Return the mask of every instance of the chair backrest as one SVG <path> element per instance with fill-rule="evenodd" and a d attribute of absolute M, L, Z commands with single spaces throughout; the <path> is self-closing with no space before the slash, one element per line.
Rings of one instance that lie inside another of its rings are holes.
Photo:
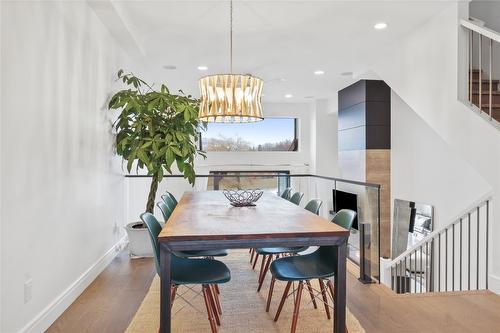
<path fill-rule="evenodd" d="M 317 215 L 319 215 L 319 211 L 321 206 L 322 206 L 322 201 L 318 199 L 313 199 L 308 202 L 304 208 L 305 209 Z"/>
<path fill-rule="evenodd" d="M 351 210 L 347 209 L 341 209 L 333 216 L 332 222 L 350 231 L 357 213 Z M 332 258 L 336 258 L 337 252 L 337 246 L 321 246 L 316 253 L 319 254 L 320 258 L 325 261 L 329 265 L 335 262 Z"/>
<path fill-rule="evenodd" d="M 168 194 L 174 204 L 174 209 L 175 207 L 178 203 L 178 202 L 174 195 L 171 193 L 167 191 L 166 190 L 166 194 Z"/>
<path fill-rule="evenodd" d="M 153 214 L 147 212 L 140 215 L 141 220 L 146 224 L 150 237 L 153 249 L 154 256 L 155 260 L 155 265 L 157 273 L 160 274 L 160 260 L 159 262 L 160 254 L 159 247 L 158 236 L 162 228 L 160 224 L 157 220 Z"/>
<path fill-rule="evenodd" d="M 352 227 L 355 218 L 357 214 L 356 212 L 348 209 L 340 209 L 334 216 L 332 220 L 334 223 L 350 231 Z"/>
<path fill-rule="evenodd" d="M 166 224 L 173 210 L 163 201 L 161 201 L 156 204 L 162 213 L 164 220 L 164 221 Z"/>
<path fill-rule="evenodd" d="M 291 202 L 297 205 L 299 205 L 304 195 L 305 194 L 301 192 L 297 192 L 293 194 L 289 200 Z"/>
<path fill-rule="evenodd" d="M 176 205 L 176 204 L 172 199 L 168 193 L 167 194 L 163 194 L 161 197 L 164 203 L 173 211 L 175 209 Z"/>
<path fill-rule="evenodd" d="M 289 187 L 285 189 L 281 195 L 281 198 L 288 200 L 290 199 L 292 189 Z"/>

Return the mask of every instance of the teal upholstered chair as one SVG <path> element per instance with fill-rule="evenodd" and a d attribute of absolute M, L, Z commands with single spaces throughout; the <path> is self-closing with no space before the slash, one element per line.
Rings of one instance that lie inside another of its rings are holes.
<path fill-rule="evenodd" d="M 173 200 L 171 196 L 168 193 L 161 196 L 161 197 L 164 203 L 173 211 L 177 205 L 176 201 Z"/>
<path fill-rule="evenodd" d="M 296 192 L 290 197 L 289 201 L 297 205 L 299 205 L 304 195 L 304 193 L 300 192 Z"/>
<path fill-rule="evenodd" d="M 259 276 L 259 282 L 257 291 L 260 291 L 261 288 L 266 276 L 274 256 L 278 257 L 284 254 L 296 254 L 303 251 L 309 247 L 276 247 L 272 248 L 257 248 L 256 251 L 257 255 L 263 255 L 261 269 Z M 318 199 L 314 199 L 309 201 L 304 208 L 314 214 L 318 215 L 321 205 L 322 205 L 322 201 Z"/>
<path fill-rule="evenodd" d="M 285 189 L 281 195 L 281 198 L 288 200 L 290 199 L 292 189 L 289 187 Z"/>
<path fill-rule="evenodd" d="M 188 251 L 180 251 L 176 252 L 177 255 L 185 258 L 202 257 L 208 258 L 217 257 L 221 257 L 229 255 L 227 250 L 190 250 Z M 160 209 L 164 218 L 165 225 L 174 210 L 163 201 L 157 203 L 157 205 Z"/>
<path fill-rule="evenodd" d="M 299 282 L 295 304 L 294 313 L 291 332 L 294 333 L 297 322 L 300 305 L 301 294 L 305 283 L 309 287 L 309 281 L 313 279 L 318 279 L 325 309 L 328 319 L 330 319 L 330 313 L 327 295 L 329 289 L 332 299 L 335 293 L 333 285 L 329 278 L 334 277 L 336 264 L 335 260 L 336 256 L 337 247 L 333 246 L 321 246 L 315 252 L 306 255 L 286 257 L 275 260 L 271 265 L 270 270 L 273 276 L 271 283 L 267 302 L 266 311 L 269 311 L 275 280 L 286 281 L 287 283 L 274 320 L 277 321 L 278 319 L 291 286 L 293 282 Z M 357 212 L 342 208 L 333 218 L 332 222 L 337 224 L 350 231 Z"/>
<path fill-rule="evenodd" d="M 322 205 L 322 201 L 318 199 L 313 199 L 308 202 L 304 208 L 305 209 L 313 213 L 314 214 L 319 215 L 319 212 Z"/>
<path fill-rule="evenodd" d="M 230 281 L 230 272 L 227 266 L 220 261 L 208 259 L 187 259 L 172 255 L 171 263 L 172 281 L 172 305 L 175 298 L 176 292 L 179 285 L 189 285 L 193 284 L 202 285 L 203 294 L 210 324 L 213 333 L 217 332 L 216 324 L 220 325 L 220 306 L 217 293 L 212 286 L 220 284 Z M 162 228 L 152 213 L 143 213 L 141 216 L 142 221 L 147 225 L 153 249 L 157 273 L 160 275 L 160 253 L 158 236 Z"/>
<path fill-rule="evenodd" d="M 157 203 L 157 207 L 159 208 L 161 212 L 165 223 L 167 223 L 167 222 L 171 215 L 173 210 L 168 206 L 167 205 L 164 201 L 161 201 Z"/>
<path fill-rule="evenodd" d="M 170 198 L 174 204 L 176 206 L 178 203 L 177 199 L 175 197 L 171 192 L 167 191 L 166 192 L 166 193 Z"/>

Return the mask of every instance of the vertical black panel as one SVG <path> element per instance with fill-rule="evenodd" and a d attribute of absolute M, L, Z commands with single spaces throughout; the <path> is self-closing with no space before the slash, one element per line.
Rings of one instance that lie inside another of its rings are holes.
<path fill-rule="evenodd" d="M 390 88 L 385 82 L 377 80 L 361 80 L 339 91 L 338 95 L 339 115 L 338 119 L 339 139 L 339 150 L 368 149 L 390 149 L 390 143 L 391 139 L 390 132 L 391 119 L 390 114 Z"/>
<path fill-rule="evenodd" d="M 338 97 L 339 111 L 350 107 L 356 104 L 364 102 L 366 99 L 366 84 L 365 80 L 361 80 L 343 89 L 338 92 Z"/>

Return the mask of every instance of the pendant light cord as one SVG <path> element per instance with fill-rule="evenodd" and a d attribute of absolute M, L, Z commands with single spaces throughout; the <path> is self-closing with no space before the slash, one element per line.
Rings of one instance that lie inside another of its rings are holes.
<path fill-rule="evenodd" d="M 230 72 L 232 75 L 233 69 L 233 1 L 231 0 L 230 3 Z"/>

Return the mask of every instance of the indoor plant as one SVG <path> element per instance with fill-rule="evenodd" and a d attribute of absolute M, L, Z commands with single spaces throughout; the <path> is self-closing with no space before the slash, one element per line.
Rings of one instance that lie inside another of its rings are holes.
<path fill-rule="evenodd" d="M 135 166 L 136 172 L 140 169 L 146 169 L 151 178 L 151 182 L 145 211 L 153 213 L 158 185 L 165 173 L 172 173 L 173 163 L 190 184 L 194 184 L 195 178 L 194 161 L 197 154 L 204 156 L 203 152 L 197 150 L 196 139 L 199 126 L 198 113 L 199 102 L 189 95 L 185 96 L 180 90 L 178 94 L 172 94 L 163 83 L 157 91 L 153 87 L 131 73 L 126 74 L 121 69 L 116 75 L 128 88 L 114 93 L 107 107 L 111 110 L 121 110 L 113 126 L 116 132 L 116 153 L 122 157 L 129 173 Z M 129 247 L 132 255 L 146 255 L 151 253 L 147 232 L 143 223 L 139 222 L 134 222 L 127 225 L 126 229 L 129 236 Z"/>

